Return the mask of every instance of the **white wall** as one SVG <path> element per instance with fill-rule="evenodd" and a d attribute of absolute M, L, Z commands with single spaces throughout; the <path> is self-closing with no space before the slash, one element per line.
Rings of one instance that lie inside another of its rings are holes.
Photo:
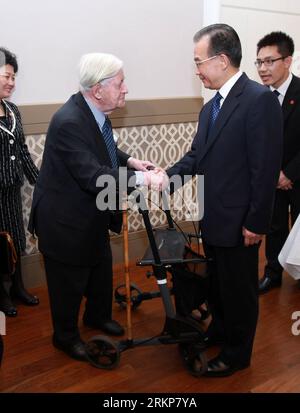
<path fill-rule="evenodd" d="M 0 0 L 1 19 L 0 30 L 0 45 L 8 48 L 17 54 L 20 66 L 17 82 L 17 88 L 12 99 L 18 104 L 64 102 L 77 88 L 77 63 L 82 54 L 93 51 L 111 52 L 123 59 L 129 92 L 128 99 L 143 99 L 159 97 L 176 97 L 197 96 L 202 92 L 207 101 L 212 93 L 204 89 L 194 73 L 192 37 L 197 30 L 204 26 L 212 23 L 223 22 L 230 24 L 236 29 L 242 41 L 243 51 L 242 69 L 251 77 L 258 80 L 254 63 L 256 52 L 256 43 L 263 35 L 273 30 L 283 30 L 290 34 L 295 42 L 296 50 L 300 49 L 300 2 L 296 0 L 209 0 L 187 0 L 179 2 L 172 0 L 18 0 L 12 1 Z M 300 74 L 300 52 L 296 52 L 295 57 L 294 73 Z"/>
<path fill-rule="evenodd" d="M 196 96 L 200 94 L 201 86 L 194 73 L 193 54 L 193 35 L 201 27 L 203 18 L 203 0 L 188 0 L 177 2 L 172 0 L 27 0 L 0 0 L 1 19 L 0 30 L 0 44 L 17 54 L 20 68 L 17 80 L 17 87 L 12 99 L 18 104 L 64 102 L 77 88 L 77 64 L 82 54 L 95 51 L 114 53 L 125 62 L 125 73 L 129 90 L 128 99 L 163 97 L 177 97 Z"/>
<path fill-rule="evenodd" d="M 221 4 L 221 0 L 203 0 L 204 4 L 203 5 L 203 27 L 220 22 Z M 214 96 L 216 92 L 212 90 L 206 89 L 202 86 L 202 94 L 205 103 L 211 99 Z"/>

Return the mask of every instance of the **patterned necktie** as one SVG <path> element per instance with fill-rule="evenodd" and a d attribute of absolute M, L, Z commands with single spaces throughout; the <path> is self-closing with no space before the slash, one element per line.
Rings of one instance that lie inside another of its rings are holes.
<path fill-rule="evenodd" d="M 117 168 L 119 166 L 118 161 L 116 150 L 116 146 L 114 141 L 111 123 L 108 117 L 106 115 L 104 126 L 103 124 L 102 130 L 102 134 L 110 157 L 111 163 L 113 168 Z"/>
<path fill-rule="evenodd" d="M 211 109 L 209 120 L 207 137 L 206 142 L 207 140 L 209 135 L 215 122 L 220 111 L 220 102 L 222 98 L 222 95 L 218 92 L 217 92 L 213 99 Z"/>

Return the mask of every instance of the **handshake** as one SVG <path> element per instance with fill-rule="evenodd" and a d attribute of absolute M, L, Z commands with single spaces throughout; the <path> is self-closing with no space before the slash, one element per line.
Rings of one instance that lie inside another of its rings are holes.
<path fill-rule="evenodd" d="M 166 189 L 168 187 L 169 183 L 169 179 L 166 173 L 163 169 L 158 167 L 154 167 L 152 168 L 148 167 L 148 171 L 144 173 L 144 185 L 145 185 L 154 190 L 158 191 L 162 191 Z"/>
<path fill-rule="evenodd" d="M 157 191 L 163 191 L 168 187 L 169 183 L 169 179 L 165 171 L 161 168 L 156 166 L 148 161 L 143 161 L 130 157 L 127 163 L 130 168 L 134 169 L 143 173 L 143 181 L 142 185 L 148 186 L 150 188 Z"/>

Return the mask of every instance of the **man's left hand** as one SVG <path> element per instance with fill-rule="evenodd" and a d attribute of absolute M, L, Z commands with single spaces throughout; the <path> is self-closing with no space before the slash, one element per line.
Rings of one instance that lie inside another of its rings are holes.
<path fill-rule="evenodd" d="M 140 160 L 132 157 L 128 159 L 127 164 L 128 167 L 133 169 L 137 171 L 141 171 L 145 172 L 151 169 L 154 169 L 155 167 L 156 166 L 152 163 L 148 161 L 146 161 Z"/>
<path fill-rule="evenodd" d="M 280 175 L 277 186 L 277 189 L 285 190 L 289 190 L 293 188 L 293 182 L 288 178 L 286 176 L 282 171 L 280 171 Z"/>
<path fill-rule="evenodd" d="M 244 245 L 247 247 L 251 245 L 257 244 L 262 241 L 263 235 L 254 233 L 248 230 L 244 227 L 243 227 Z"/>

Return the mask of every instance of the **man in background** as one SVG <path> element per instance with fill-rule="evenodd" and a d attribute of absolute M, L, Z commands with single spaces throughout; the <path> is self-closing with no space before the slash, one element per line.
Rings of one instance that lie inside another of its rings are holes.
<path fill-rule="evenodd" d="M 283 269 L 278 260 L 278 256 L 289 233 L 289 218 L 291 214 L 291 223 L 294 224 L 300 211 L 300 79 L 292 74 L 290 70 L 294 48 L 294 43 L 291 37 L 281 31 L 266 34 L 257 44 L 257 59 L 255 63 L 261 80 L 277 96 L 282 109 L 284 121 L 284 134 L 283 155 L 280 174 L 277 186 L 271 228 L 266 237 L 266 255 L 267 263 L 264 271 L 264 275 L 259 284 L 259 290 L 261 294 L 281 285 Z"/>

